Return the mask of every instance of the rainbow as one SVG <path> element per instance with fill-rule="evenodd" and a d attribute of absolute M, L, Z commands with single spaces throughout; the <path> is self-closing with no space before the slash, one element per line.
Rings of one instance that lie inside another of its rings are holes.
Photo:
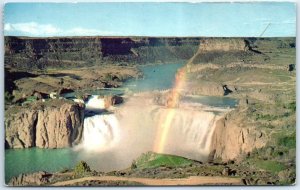
<path fill-rule="evenodd" d="M 160 119 L 159 123 L 159 127 L 157 131 L 156 138 L 153 149 L 153 151 L 159 153 L 163 153 L 169 130 L 170 130 L 171 124 L 173 119 L 174 119 L 176 109 L 175 111 L 174 107 L 178 104 L 180 96 L 179 97 L 179 92 L 184 86 L 186 79 L 186 68 L 181 68 L 177 73 L 176 75 L 174 87 L 173 87 L 169 96 L 168 95 L 167 104 L 168 109 L 165 110 L 165 114 L 162 114 L 162 116 Z"/>

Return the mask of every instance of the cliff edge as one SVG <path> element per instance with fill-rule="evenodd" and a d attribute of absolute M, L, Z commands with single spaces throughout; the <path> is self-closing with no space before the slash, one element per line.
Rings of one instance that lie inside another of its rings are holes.
<path fill-rule="evenodd" d="M 41 104 L 38 102 L 28 105 L 30 107 L 23 108 L 16 106 L 12 106 L 6 111 L 5 122 L 5 148 L 27 148 L 31 147 L 48 148 L 61 148 L 68 147 L 80 140 L 83 126 L 84 109 L 83 105 L 71 103 L 72 102 L 61 100 L 50 100 L 45 104 Z"/>

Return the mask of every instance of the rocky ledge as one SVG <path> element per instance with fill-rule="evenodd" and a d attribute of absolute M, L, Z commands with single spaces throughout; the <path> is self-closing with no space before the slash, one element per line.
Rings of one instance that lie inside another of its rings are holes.
<path fill-rule="evenodd" d="M 41 185 L 45 184 L 49 182 L 49 179 L 53 174 L 45 172 L 46 171 L 42 171 L 38 172 L 30 174 L 22 174 L 17 177 L 13 177 L 8 184 L 10 186 L 34 186 Z"/>
<path fill-rule="evenodd" d="M 48 148 L 59 148 L 70 147 L 74 143 L 78 142 L 80 139 L 83 126 L 84 112 L 84 105 L 80 104 L 76 104 L 70 101 L 62 100 L 49 100 L 46 102 L 36 102 L 25 107 L 15 106 L 11 106 L 6 110 L 5 123 L 5 148 L 27 148 L 31 147 Z"/>

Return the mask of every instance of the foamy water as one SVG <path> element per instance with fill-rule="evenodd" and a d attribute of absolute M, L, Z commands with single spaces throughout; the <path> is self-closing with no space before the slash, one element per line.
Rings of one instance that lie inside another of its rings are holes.
<path fill-rule="evenodd" d="M 114 114 L 108 114 L 104 115 L 97 115 L 90 117 L 86 118 L 84 121 L 84 125 L 82 141 L 81 145 L 82 145 L 84 149 L 88 150 L 103 151 L 113 148 L 120 140 L 120 130 L 119 123 L 117 119 Z"/>
<path fill-rule="evenodd" d="M 164 148 L 160 153 L 174 154 L 201 161 L 206 161 L 210 148 L 211 139 L 214 129 L 215 123 L 220 116 L 213 112 L 205 111 L 202 110 L 182 108 L 166 108 L 162 106 L 155 105 L 151 105 L 147 99 L 139 97 L 139 98 L 132 97 L 114 113 L 102 115 L 100 114 L 85 118 L 82 142 L 78 147 L 87 151 L 98 152 L 105 155 L 105 152 L 115 152 L 121 158 L 119 162 L 124 162 L 124 167 L 129 164 L 137 157 L 141 154 L 148 151 L 156 151 L 155 148 L 160 142 L 160 132 L 163 130 L 161 125 L 162 121 L 166 119 L 167 115 L 170 111 L 174 111 L 174 116 L 170 122 L 170 126 L 164 144 L 159 144 Z M 93 109 L 98 106 L 88 102 Z M 91 99 L 93 103 L 98 102 Z"/>
<path fill-rule="evenodd" d="M 99 97 L 101 96 L 93 95 L 88 101 L 86 104 L 86 109 L 89 110 L 100 110 L 105 109 L 105 102 L 104 98 Z"/>

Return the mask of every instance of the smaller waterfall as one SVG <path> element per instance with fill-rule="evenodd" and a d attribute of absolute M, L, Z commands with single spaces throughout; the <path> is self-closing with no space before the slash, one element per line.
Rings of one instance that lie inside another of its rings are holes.
<path fill-rule="evenodd" d="M 88 101 L 86 104 L 86 109 L 89 110 L 99 110 L 107 108 L 105 106 L 105 99 L 100 97 L 101 96 L 95 95 L 93 95 Z"/>
<path fill-rule="evenodd" d="M 103 151 L 108 150 L 114 147 L 120 140 L 120 131 L 118 119 L 116 118 L 115 114 L 100 114 L 97 112 L 106 109 L 105 98 L 101 97 L 97 95 L 93 95 L 86 104 L 86 109 L 87 113 L 91 111 L 93 115 L 84 119 L 84 125 L 82 139 L 81 144 L 76 148 L 92 151 Z"/>
<path fill-rule="evenodd" d="M 113 148 L 120 139 L 119 124 L 117 119 L 114 114 L 108 114 L 104 115 L 97 115 L 90 117 L 86 118 L 84 121 L 84 126 L 83 137 L 81 146 L 86 150 L 100 151 L 104 151 Z"/>

